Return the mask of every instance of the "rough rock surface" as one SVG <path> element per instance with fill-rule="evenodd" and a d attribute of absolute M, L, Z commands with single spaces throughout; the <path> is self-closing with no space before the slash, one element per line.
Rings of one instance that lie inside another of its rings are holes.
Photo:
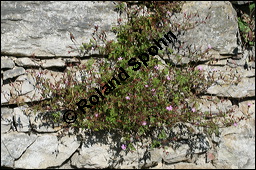
<path fill-rule="evenodd" d="M 186 2 L 181 11 L 169 19 L 185 25 L 189 20 L 193 23 L 197 22 L 193 28 L 179 34 L 173 30 L 179 41 L 186 43 L 179 51 L 173 52 L 186 55 L 180 60 L 173 55 L 155 56 L 162 61 L 161 69 L 167 66 L 167 61 L 176 64 L 190 64 L 195 58 L 188 56 L 189 49 L 205 52 L 204 56 L 194 63 L 205 79 L 214 78 L 213 82 L 198 99 L 198 105 L 196 111 L 206 114 L 217 115 L 231 110 L 230 115 L 237 119 L 244 118 L 228 127 L 221 127 L 218 133 L 207 135 L 204 128 L 191 124 L 177 123 L 172 129 L 164 128 L 167 138 L 163 146 L 151 148 L 150 144 L 159 137 L 160 131 L 156 131 L 152 133 L 153 138 L 148 138 L 141 141 L 131 139 L 134 150 L 129 152 L 121 147 L 124 143 L 123 136 L 116 132 L 91 132 L 87 130 L 72 128 L 65 125 L 62 119 L 55 121 L 57 114 L 61 115 L 63 112 L 48 111 L 36 112 L 30 107 L 31 103 L 52 98 L 51 93 L 46 97 L 42 95 L 43 84 L 38 82 L 38 78 L 44 78 L 54 86 L 63 78 L 62 87 L 67 87 L 69 81 L 65 79 L 66 71 L 71 71 L 75 82 L 90 81 L 91 73 L 71 67 L 70 64 L 87 66 L 92 53 L 85 54 L 89 57 L 80 59 L 75 57 L 79 53 L 67 53 L 70 49 L 66 46 L 75 46 L 70 39 L 69 30 L 74 35 L 78 45 L 89 41 L 94 25 L 98 25 L 100 30 L 106 30 L 109 39 L 116 38 L 109 30 L 112 26 L 117 24 L 118 13 L 114 12 L 115 2 L 53 2 L 39 1 L 35 2 L 15 1 L 9 2 L 1 2 L 1 134 L 1 168 L 61 168 L 65 169 L 80 168 L 101 169 L 105 168 L 178 169 L 205 169 L 228 168 L 251 169 L 255 168 L 255 62 L 254 47 L 250 50 L 241 48 L 236 12 L 230 2 Z M 96 58 L 93 66 L 96 76 L 99 69 L 99 63 L 107 60 L 107 58 Z M 243 5 L 242 1 L 231 2 Z M 247 69 L 244 65 L 250 58 Z M 193 102 L 188 102 L 189 107 L 193 107 Z"/>
<path fill-rule="evenodd" d="M 182 45 L 182 47 L 178 49 L 174 49 L 173 54 L 165 55 L 163 58 L 171 61 L 176 64 L 185 64 L 194 59 L 188 51 L 195 53 L 195 54 L 207 52 L 204 58 L 196 58 L 202 61 L 220 57 L 219 53 L 220 54 L 234 54 L 241 53 L 241 41 L 238 35 L 239 33 L 238 24 L 236 19 L 237 15 L 231 3 L 227 1 L 218 2 L 218 3 L 211 1 L 193 1 L 183 4 L 182 12 L 171 16 L 170 20 L 174 23 L 178 23 L 189 29 L 187 31 L 183 31 L 180 33 L 173 31 Z M 186 55 L 180 59 L 174 54 Z M 191 26 L 187 26 L 189 22 Z"/>
<path fill-rule="evenodd" d="M 33 55 L 40 56 L 69 56 L 78 55 L 78 53 L 69 54 L 67 46 L 74 45 L 70 39 L 68 30 L 74 35 L 78 44 L 76 45 L 81 45 L 82 42 L 89 42 L 88 36 L 89 38 L 93 32 L 92 28 L 96 25 L 105 30 L 109 30 L 113 25 L 117 24 L 117 14 L 114 10 L 115 3 L 111 2 L 105 2 L 89 1 L 85 2 L 79 1 L 71 3 L 70 2 L 46 1 L 31 2 L 27 1 L 14 1 L 10 2 L 6 1 L 1 3 L 1 53 L 12 54 L 18 56 L 29 56 Z M 110 32 L 106 32 L 113 38 L 115 37 Z"/>

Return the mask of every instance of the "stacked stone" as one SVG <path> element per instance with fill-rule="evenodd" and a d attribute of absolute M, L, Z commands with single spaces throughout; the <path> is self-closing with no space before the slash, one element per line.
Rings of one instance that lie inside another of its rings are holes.
<path fill-rule="evenodd" d="M 118 14 L 114 11 L 116 3 L 110 2 L 17 2 L 1 2 L 1 9 L 1 67 L 1 167 L 16 168 L 133 168 L 232 168 L 255 168 L 255 51 L 241 48 L 236 12 L 230 2 L 185 2 L 181 12 L 170 18 L 171 21 L 185 22 L 183 15 L 198 12 L 199 17 L 190 18 L 196 22 L 206 21 L 183 33 L 173 32 L 184 45 L 179 51 L 173 51 L 184 56 L 181 60 L 170 54 L 157 57 L 163 61 L 162 67 L 166 66 L 165 61 L 178 65 L 190 64 L 195 59 L 190 57 L 189 52 L 205 53 L 204 57 L 196 59 L 197 68 L 204 74 L 206 79 L 210 76 L 216 80 L 199 99 L 198 109 L 202 112 L 211 112 L 217 114 L 233 109 L 233 117 L 247 116 L 251 118 L 238 122 L 230 127 L 220 129 L 220 135 L 207 136 L 203 129 L 195 127 L 190 124 L 178 123 L 171 129 L 164 129 L 168 137 L 163 148 L 154 148 L 146 147 L 153 139 L 151 138 L 146 139 L 142 142 L 131 138 L 134 143 L 135 151 L 127 152 L 121 135 L 115 132 L 99 132 L 91 133 L 86 130 L 79 129 L 75 134 L 74 129 L 61 126 L 62 122 L 54 123 L 50 113 L 34 113 L 30 110 L 29 103 L 43 99 L 35 77 L 31 74 L 31 70 L 40 76 L 42 71 L 47 71 L 46 78 L 53 82 L 64 77 L 64 70 L 69 69 L 68 63 L 78 63 L 77 57 L 79 53 L 68 53 L 67 47 L 74 45 L 70 39 L 69 31 L 73 32 L 77 42 L 89 42 L 94 25 L 106 30 L 109 39 L 115 39 L 114 35 L 109 31 L 110 27 L 117 24 Z M 77 71 L 74 76 L 77 81 L 81 81 L 83 74 Z M 153 138 L 158 139 L 159 131 L 154 131 Z M 81 58 L 81 64 L 87 64 L 87 59 Z M 86 57 L 96 56 L 89 52 Z M 20 106 L 21 102 L 26 104 Z M 205 20 L 209 13 L 209 18 Z"/>

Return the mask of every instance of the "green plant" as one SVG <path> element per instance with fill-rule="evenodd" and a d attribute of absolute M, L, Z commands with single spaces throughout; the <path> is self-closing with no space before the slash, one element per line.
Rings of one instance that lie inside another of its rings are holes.
<path fill-rule="evenodd" d="M 63 80 L 52 82 L 39 76 L 35 76 L 43 88 L 46 100 L 39 103 L 35 109 L 52 110 L 75 110 L 78 116 L 77 121 L 71 125 L 80 128 L 90 129 L 94 131 L 105 130 L 116 130 L 121 132 L 123 136 L 128 142 L 131 136 L 140 139 L 151 134 L 152 130 L 163 127 L 168 127 L 170 128 L 178 122 L 183 122 L 205 127 L 211 132 L 217 131 L 218 127 L 230 125 L 235 122 L 225 113 L 214 116 L 210 113 L 206 114 L 197 110 L 198 105 L 197 100 L 199 95 L 205 91 L 214 81 L 210 78 L 206 80 L 202 71 L 193 65 L 187 65 L 180 67 L 173 66 L 169 63 L 164 64 L 152 55 L 146 66 L 141 63 L 139 70 L 135 71 L 126 64 L 132 58 L 136 58 L 147 50 L 152 44 L 152 40 L 161 38 L 163 34 L 173 29 L 169 27 L 168 15 L 179 10 L 182 2 L 143 2 L 141 6 L 136 10 L 131 10 L 121 4 L 116 8 L 128 14 L 128 20 L 126 24 L 120 24 L 112 29 L 117 35 L 117 41 L 107 41 L 104 31 L 99 31 L 99 27 L 95 26 L 93 38 L 88 44 L 84 43 L 79 50 L 84 51 L 100 49 L 101 52 L 107 56 L 106 60 L 100 60 L 90 59 L 86 65 L 73 66 L 63 74 Z M 81 112 L 76 105 L 81 99 L 87 99 L 95 93 L 94 88 L 100 87 L 113 77 L 117 77 L 120 67 L 124 68 L 130 77 L 119 85 L 115 84 L 115 88 L 98 104 L 90 108 L 85 108 L 86 114 Z M 162 131 L 158 137 L 158 140 L 153 140 L 152 147 L 157 147 L 161 142 L 167 138 L 166 134 Z M 74 76 L 77 73 L 88 74 L 78 82 Z M 190 29 L 191 26 L 172 24 L 178 26 L 174 29 Z M 148 6 L 148 13 L 143 12 L 144 6 Z M 188 107 L 188 103 L 193 103 L 192 108 Z M 131 143 L 127 148 L 134 149 Z M 53 98 L 46 97 L 50 93 Z M 164 54 L 164 50 L 158 52 Z M 101 47 L 99 44 L 105 44 Z M 142 15 L 138 14 L 142 11 Z"/>
<path fill-rule="evenodd" d="M 242 36 L 243 44 L 246 46 L 251 46 L 255 45 L 255 2 L 254 2 L 249 5 L 249 14 L 245 13 L 244 12 L 240 10 L 241 15 L 242 16 L 238 17 L 238 24 L 240 32 Z"/>

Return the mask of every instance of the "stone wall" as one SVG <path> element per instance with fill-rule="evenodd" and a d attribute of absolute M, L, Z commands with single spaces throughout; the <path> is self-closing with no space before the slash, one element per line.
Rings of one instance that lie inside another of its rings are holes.
<path fill-rule="evenodd" d="M 43 100 L 35 78 L 30 74 L 33 70 L 40 77 L 42 72 L 48 72 L 45 76 L 51 79 L 58 79 L 64 75 L 65 70 L 71 69 L 69 63 L 86 64 L 89 58 L 93 57 L 97 60 L 103 57 L 90 52 L 83 57 L 77 60 L 78 53 L 69 53 L 69 46 L 74 45 L 70 39 L 69 31 L 74 35 L 77 43 L 88 42 L 93 31 L 94 25 L 98 25 L 100 29 L 105 30 L 109 39 L 115 39 L 115 35 L 109 31 L 112 26 L 117 25 L 118 14 L 115 10 L 115 2 L 98 2 L 36 1 L 6 1 L 1 3 L 1 167 L 16 168 L 153 168 L 172 168 L 239 168 L 243 169 L 255 168 L 255 56 L 255 47 L 250 50 L 242 48 L 237 21 L 237 14 L 230 2 L 186 2 L 183 7 L 181 13 L 177 13 L 171 20 L 182 21 L 184 14 L 197 11 L 200 17 L 195 19 L 199 21 L 204 19 L 207 15 L 211 16 L 206 23 L 181 34 L 174 32 L 180 41 L 184 42 L 186 47 L 191 46 L 201 51 L 208 49 L 207 54 L 197 64 L 206 76 L 214 74 L 215 82 L 200 99 L 200 108 L 202 112 L 211 111 L 215 113 L 229 109 L 233 109 L 233 117 L 245 116 L 249 118 L 237 123 L 230 127 L 222 128 L 219 136 L 215 135 L 209 136 L 201 129 L 188 124 L 180 123 L 175 125 L 173 129 L 165 129 L 170 138 L 174 137 L 179 140 L 170 140 L 167 147 L 151 149 L 143 146 L 153 139 L 148 138 L 144 143 L 134 140 L 136 151 L 130 152 L 121 149 L 122 138 L 118 132 L 91 132 L 87 130 L 69 128 L 64 126 L 62 122 L 54 123 L 50 114 L 46 113 L 32 113 L 28 106 L 33 102 Z M 168 62 L 179 64 L 190 63 L 191 58 L 185 56 L 180 63 L 172 56 L 165 55 L 161 58 Z M 188 54 L 187 49 L 182 49 L 179 53 Z M 82 77 L 79 74 L 74 76 L 78 80 Z M 19 105 L 25 101 L 26 105 Z"/>

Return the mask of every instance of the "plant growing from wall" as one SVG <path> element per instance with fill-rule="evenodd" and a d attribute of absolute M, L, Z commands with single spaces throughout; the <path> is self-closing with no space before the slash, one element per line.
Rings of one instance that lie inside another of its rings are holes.
<path fill-rule="evenodd" d="M 120 24 L 111 30 L 117 34 L 117 41 L 107 41 L 104 31 L 100 31 L 96 25 L 93 38 L 89 43 L 83 43 L 79 50 L 83 51 L 95 50 L 99 49 L 104 55 L 107 55 L 107 59 L 90 59 L 86 65 L 71 66 L 65 73 L 62 80 L 53 83 L 37 76 L 37 82 L 43 87 L 45 98 L 50 93 L 52 98 L 47 99 L 35 106 L 37 111 L 47 109 L 56 111 L 63 110 L 75 110 L 77 117 L 77 121 L 71 126 L 81 128 L 90 129 L 94 131 L 103 130 L 115 130 L 120 131 L 128 142 L 131 136 L 137 139 L 151 135 L 152 130 L 165 126 L 170 128 L 178 122 L 190 123 L 199 126 L 205 127 L 211 132 L 218 132 L 219 127 L 233 124 L 235 120 L 230 118 L 229 114 L 232 110 L 220 114 L 216 116 L 211 113 L 204 114 L 198 110 L 197 96 L 201 94 L 212 84 L 211 79 L 206 80 L 200 69 L 194 66 L 187 65 L 180 67 L 173 66 L 168 63 L 163 63 L 155 57 L 151 56 L 147 66 L 141 65 L 140 70 L 134 71 L 126 64 L 130 59 L 136 57 L 145 52 L 152 44 L 152 40 L 161 38 L 164 34 L 172 29 L 190 29 L 192 24 L 188 25 L 179 26 L 175 24 L 178 28 L 170 28 L 169 14 L 179 11 L 182 2 L 144 2 L 135 9 L 130 9 L 120 2 L 117 7 L 118 11 L 126 12 L 128 16 L 128 20 L 125 24 L 121 24 L 122 18 L 117 19 Z M 91 95 L 96 94 L 94 88 L 101 86 L 113 77 L 117 77 L 120 67 L 124 68 L 130 77 L 120 84 L 115 83 L 115 89 L 96 105 L 94 105 L 91 109 L 85 108 L 86 114 L 83 113 L 78 109 L 76 104 L 82 99 L 88 99 Z M 79 82 L 74 75 L 79 72 L 84 74 Z M 162 140 L 167 139 L 163 131 L 158 138 Z M 159 141 L 154 141 L 152 146 L 155 147 L 162 143 Z M 133 148 L 131 144 L 128 144 L 129 148 Z M 146 12 L 144 7 L 148 7 Z M 105 46 L 98 45 L 103 43 Z"/>
<path fill-rule="evenodd" d="M 246 13 L 241 10 L 239 12 L 241 16 L 238 17 L 238 24 L 241 36 L 242 36 L 243 44 L 245 47 L 254 46 L 255 44 L 255 2 L 249 4 L 249 14 Z"/>

